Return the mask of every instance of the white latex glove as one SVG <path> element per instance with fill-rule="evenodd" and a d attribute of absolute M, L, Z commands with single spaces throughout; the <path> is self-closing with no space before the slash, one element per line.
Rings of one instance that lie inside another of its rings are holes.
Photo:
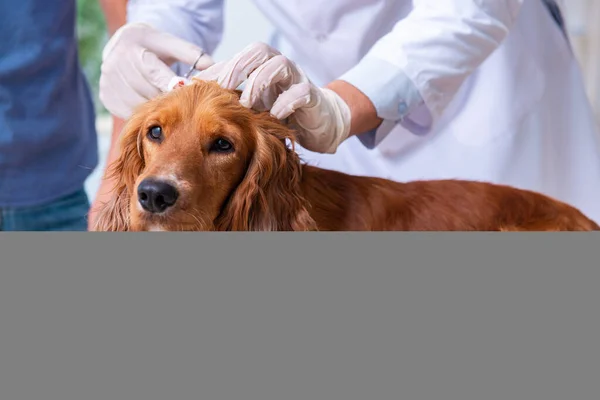
<path fill-rule="evenodd" d="M 169 84 L 175 76 L 169 65 L 179 61 L 191 66 L 196 62 L 196 69 L 205 69 L 214 63 L 210 56 L 205 54 L 198 58 L 203 52 L 199 47 L 167 33 L 159 31 L 148 25 L 139 23 L 131 23 L 120 28 L 108 42 L 103 51 L 103 60 L 99 85 L 100 89 L 99 97 L 106 109 L 114 115 L 123 119 L 129 118 L 135 108 L 139 105 L 161 93 L 169 90 Z"/>
<path fill-rule="evenodd" d="M 215 80 L 224 88 L 235 89 L 243 83 L 245 84 L 240 100 L 242 105 L 260 111 L 270 111 L 273 116 L 281 120 L 290 117 L 291 123 L 298 131 L 298 143 L 309 150 L 322 153 L 334 153 L 339 145 L 350 135 L 351 112 L 345 101 L 332 90 L 315 86 L 301 70 L 291 61 L 274 49 L 263 43 L 256 43 L 249 46 L 230 60 L 216 64 L 194 76 L 204 80 Z"/>

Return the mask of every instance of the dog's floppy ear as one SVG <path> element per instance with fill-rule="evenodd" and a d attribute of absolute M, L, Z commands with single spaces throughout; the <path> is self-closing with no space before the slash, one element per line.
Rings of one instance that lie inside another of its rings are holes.
<path fill-rule="evenodd" d="M 130 230 L 130 201 L 134 185 L 137 178 L 142 172 L 144 167 L 144 162 L 139 140 L 141 139 L 141 131 L 143 120 L 142 113 L 131 118 L 124 127 L 120 143 L 121 147 L 120 157 L 108 167 L 110 168 L 107 178 L 116 181 L 111 197 L 108 202 L 100 206 L 93 228 L 94 231 L 126 231 Z"/>
<path fill-rule="evenodd" d="M 302 196 L 300 186 L 302 169 L 299 158 L 293 149 L 287 147 L 285 140 L 289 139 L 293 142 L 293 133 L 266 114 L 255 115 L 257 134 L 256 149 L 250 162 L 244 178 L 232 195 L 217 223 L 217 227 L 222 230 L 245 231 L 299 231 L 316 230 L 316 224 L 307 211 L 308 204 Z"/>

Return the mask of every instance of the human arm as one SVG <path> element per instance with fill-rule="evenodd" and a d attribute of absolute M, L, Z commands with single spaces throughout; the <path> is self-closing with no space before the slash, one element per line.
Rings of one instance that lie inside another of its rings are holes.
<path fill-rule="evenodd" d="M 127 0 L 99 0 L 103 11 L 109 36 L 112 36 L 126 21 Z M 96 218 L 99 207 L 109 199 L 111 195 L 114 183 L 107 175 L 106 171 L 104 171 L 96 196 L 91 205 L 88 217 L 88 229 L 92 229 Z M 110 165 L 118 156 L 118 137 L 124 124 L 122 119 L 112 116 L 113 125 L 111 136 L 111 142 L 109 151 L 105 165 Z"/>
<path fill-rule="evenodd" d="M 226 79 L 232 88 L 246 80 L 242 102 L 248 106 L 276 110 L 277 117 L 286 118 L 291 114 L 280 110 L 291 110 L 293 119 L 307 129 L 301 129 L 304 138 L 313 137 L 310 150 L 333 153 L 337 145 L 350 136 L 357 135 L 367 147 L 374 147 L 399 123 L 414 133 L 422 134 L 427 132 L 455 95 L 465 80 L 502 43 L 517 16 L 523 0 L 414 0 L 412 12 L 376 43 L 355 67 L 324 88 L 307 85 L 308 79 L 297 66 L 274 51 L 269 55 L 257 57 L 252 51 L 265 51 L 259 46 L 250 51 L 246 49 L 233 59 L 230 65 L 216 65 L 200 75 L 212 79 L 210 69 L 222 69 L 215 74 L 234 79 Z M 324 135 L 323 126 L 332 126 L 333 139 Z"/>
<path fill-rule="evenodd" d="M 117 29 L 124 25 L 126 20 L 127 6 L 127 0 L 99 0 L 100 5 L 103 11 L 108 33 L 110 37 L 115 33 Z"/>
<path fill-rule="evenodd" d="M 454 97 L 465 80 L 501 45 L 518 16 L 523 0 L 454 0 L 450 1 L 428 0 L 417 0 L 411 13 L 404 19 L 398 22 L 390 32 L 379 40 L 356 66 L 338 79 L 348 83 L 369 98 L 377 112 L 379 119 L 385 123 L 376 130 L 355 132 L 367 147 L 375 147 L 389 133 L 397 122 L 416 134 L 426 134 Z"/>

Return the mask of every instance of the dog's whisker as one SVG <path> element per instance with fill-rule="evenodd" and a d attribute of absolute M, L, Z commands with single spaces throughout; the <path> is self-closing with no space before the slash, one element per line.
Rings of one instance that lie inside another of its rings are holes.
<path fill-rule="evenodd" d="M 190 213 L 189 214 L 191 217 L 192 215 L 192 218 L 196 221 L 198 229 L 199 228 L 203 227 L 201 226 L 203 225 L 201 220 L 197 217 Z"/>

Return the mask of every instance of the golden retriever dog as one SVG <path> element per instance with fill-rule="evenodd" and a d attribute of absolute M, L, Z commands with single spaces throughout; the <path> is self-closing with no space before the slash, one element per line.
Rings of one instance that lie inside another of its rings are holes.
<path fill-rule="evenodd" d="M 224 90 L 215 83 L 198 81 L 162 95 L 141 106 L 128 122 L 122 134 L 120 158 L 111 166 L 112 175 L 117 181 L 112 197 L 99 211 L 94 230 L 105 231 L 438 231 L 580 231 L 600 230 L 599 226 L 572 206 L 537 193 L 489 183 L 454 180 L 420 181 L 401 183 L 378 178 L 354 176 L 303 164 L 294 150 L 294 131 L 266 113 L 258 113 L 239 105 L 239 92 Z"/>

